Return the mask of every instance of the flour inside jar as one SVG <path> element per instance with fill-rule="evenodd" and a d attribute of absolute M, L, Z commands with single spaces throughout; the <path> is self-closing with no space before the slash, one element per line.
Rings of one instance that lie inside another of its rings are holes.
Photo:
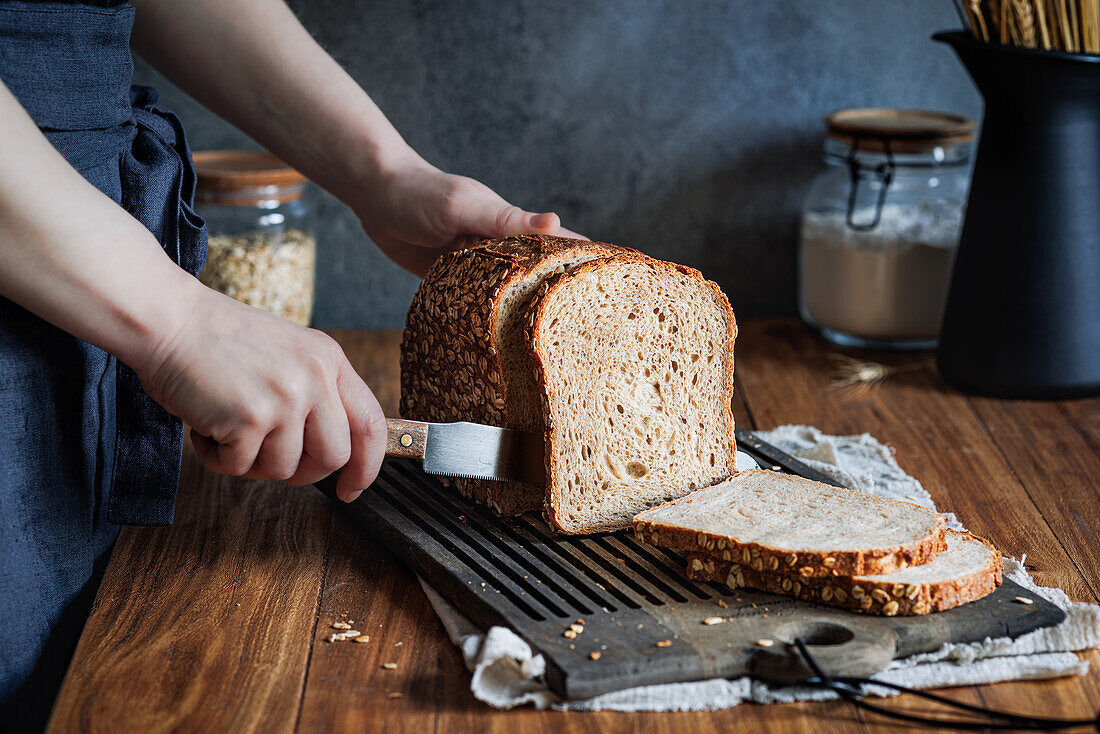
<path fill-rule="evenodd" d="M 937 337 L 942 321 L 962 217 L 962 207 L 948 203 L 925 202 L 916 206 L 884 205 L 878 225 L 866 232 L 849 227 L 844 211 L 806 212 L 802 225 L 802 295 L 804 311 L 821 327 L 873 341 L 912 340 L 932 340 Z M 868 213 L 856 212 L 860 218 L 870 217 Z"/>

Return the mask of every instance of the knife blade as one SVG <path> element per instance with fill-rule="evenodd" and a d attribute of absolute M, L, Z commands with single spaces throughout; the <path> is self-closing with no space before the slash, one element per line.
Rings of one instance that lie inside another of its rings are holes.
<path fill-rule="evenodd" d="M 537 483 L 544 483 L 543 437 L 539 434 L 467 422 L 431 423 L 387 418 L 387 456 L 422 459 L 424 472 L 440 476 Z"/>

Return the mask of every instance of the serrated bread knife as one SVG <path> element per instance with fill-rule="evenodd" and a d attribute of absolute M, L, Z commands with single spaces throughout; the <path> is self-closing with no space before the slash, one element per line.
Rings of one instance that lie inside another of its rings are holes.
<path fill-rule="evenodd" d="M 391 457 L 421 459 L 426 473 L 450 477 L 544 483 L 543 435 L 466 422 L 432 423 L 386 418 L 387 438 L 386 456 Z"/>

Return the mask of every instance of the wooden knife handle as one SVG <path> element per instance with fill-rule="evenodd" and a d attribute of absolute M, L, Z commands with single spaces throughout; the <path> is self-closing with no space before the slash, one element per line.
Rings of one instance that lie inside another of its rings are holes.
<path fill-rule="evenodd" d="M 386 456 L 391 457 L 424 459 L 428 429 L 427 424 L 422 422 L 400 419 L 386 418 L 387 435 Z"/>

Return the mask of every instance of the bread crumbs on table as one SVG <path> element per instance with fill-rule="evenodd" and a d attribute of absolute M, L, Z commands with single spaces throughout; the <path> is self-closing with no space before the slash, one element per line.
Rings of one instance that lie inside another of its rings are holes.
<path fill-rule="evenodd" d="M 594 661 L 596 661 L 600 659 L 602 655 L 599 651 L 594 651 L 589 654 L 590 659 Z"/>
<path fill-rule="evenodd" d="M 656 647 L 669 647 L 673 644 L 671 640 L 664 640 L 656 642 Z"/>
<path fill-rule="evenodd" d="M 384 663 L 380 666 L 384 669 L 389 670 L 394 670 L 397 668 L 397 664 L 392 662 Z"/>

